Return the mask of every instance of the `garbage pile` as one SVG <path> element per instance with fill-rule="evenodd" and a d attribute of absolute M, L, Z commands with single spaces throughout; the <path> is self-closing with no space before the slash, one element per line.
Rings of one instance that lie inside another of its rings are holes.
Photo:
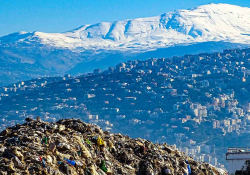
<path fill-rule="evenodd" d="M 64 175 L 62 174 L 73 175 L 156 175 L 222 175 L 227 174 L 223 171 L 218 169 L 207 163 L 199 163 L 188 157 L 183 153 L 166 144 L 154 144 L 150 141 L 139 138 L 135 139 L 119 134 L 112 134 L 106 131 L 102 131 L 102 129 L 96 125 L 91 124 L 87 124 L 77 119 L 64 119 L 54 123 L 43 122 L 38 118 L 34 120 L 27 118 L 25 123 L 21 125 L 19 124 L 13 127 L 8 128 L 0 133 L 0 174 L 3 175 L 11 174 L 15 175 L 28 174 L 32 175 L 39 174 Z"/>

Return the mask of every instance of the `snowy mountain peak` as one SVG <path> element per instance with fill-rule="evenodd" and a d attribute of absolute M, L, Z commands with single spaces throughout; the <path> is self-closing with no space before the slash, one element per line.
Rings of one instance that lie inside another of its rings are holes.
<path fill-rule="evenodd" d="M 226 48 L 245 47 L 250 45 L 250 9 L 242 7 L 226 4 L 209 4 L 186 10 L 177 10 L 163 14 L 158 16 L 125 20 L 112 22 L 104 22 L 91 25 L 84 25 L 75 29 L 63 33 L 21 32 L 16 32 L 0 38 L 0 83 L 8 84 L 21 80 L 43 76 L 62 75 L 69 73 L 74 75 L 89 72 L 96 68 L 104 69 L 117 64 L 126 60 L 164 57 L 170 57 L 176 55 L 191 54 L 203 52 L 216 52 Z"/>
<path fill-rule="evenodd" d="M 208 4 L 186 10 L 178 10 L 163 14 L 159 16 L 111 22 L 106 22 L 90 25 L 85 25 L 73 30 L 63 33 L 21 32 L 16 33 L 0 38 L 1 43 L 20 43 L 22 42 L 31 44 L 34 43 L 38 43 L 54 47 L 68 48 L 74 51 L 80 51 L 88 49 L 95 50 L 103 49 L 110 50 L 131 50 L 138 51 L 149 50 L 176 45 L 183 45 L 202 42 L 215 41 L 219 41 L 239 43 L 250 43 L 250 8 L 246 8 L 228 4 Z"/>

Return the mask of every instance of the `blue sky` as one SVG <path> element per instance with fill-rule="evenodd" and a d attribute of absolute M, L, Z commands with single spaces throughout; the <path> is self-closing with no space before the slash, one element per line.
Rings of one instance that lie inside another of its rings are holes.
<path fill-rule="evenodd" d="M 91 24 L 106 21 L 112 21 L 137 18 L 140 17 L 156 16 L 176 9 L 185 9 L 209 3 L 226 3 L 248 7 L 250 7 L 250 3 L 249 0 L 0 0 L 0 36 L 19 31 L 27 31 L 58 32 L 62 32 L 73 29 L 85 24 Z"/>

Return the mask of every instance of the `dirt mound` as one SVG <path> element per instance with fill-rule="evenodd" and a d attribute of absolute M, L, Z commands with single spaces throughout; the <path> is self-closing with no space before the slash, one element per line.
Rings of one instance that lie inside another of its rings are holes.
<path fill-rule="evenodd" d="M 135 174 L 140 175 L 194 175 L 222 175 L 226 173 L 221 170 L 217 169 L 211 165 L 197 162 L 183 153 L 166 144 L 154 144 L 150 141 L 139 138 L 135 139 L 119 134 L 112 134 L 102 130 L 96 125 L 88 124 L 76 119 L 71 119 L 61 120 L 56 123 L 43 122 L 39 118 L 36 120 L 26 119 L 26 123 L 22 125 L 16 125 L 1 132 L 0 143 L 0 174 L 52 174 L 57 175 L 62 174 L 75 175 L 79 174 L 88 175 L 119 175 L 131 175 Z"/>

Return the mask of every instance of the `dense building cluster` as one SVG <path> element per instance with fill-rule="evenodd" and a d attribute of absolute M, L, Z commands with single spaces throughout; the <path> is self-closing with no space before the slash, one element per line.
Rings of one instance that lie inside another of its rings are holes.
<path fill-rule="evenodd" d="M 3 87 L 0 93 L 0 106 L 1 128 L 3 129 L 7 126 L 22 122 L 24 118 L 40 116 L 43 120 L 54 121 L 60 118 L 79 118 L 87 122 L 98 124 L 105 130 L 127 134 L 133 137 L 140 137 L 158 142 L 166 142 L 174 144 L 181 150 L 185 152 L 198 161 L 205 161 L 220 167 L 224 167 L 219 163 L 224 163 L 222 155 L 226 152 L 224 143 L 234 144 L 233 139 L 242 137 L 249 132 L 250 118 L 249 84 L 250 66 L 250 49 L 243 50 L 226 50 L 222 53 L 187 55 L 181 57 L 150 59 L 143 61 L 134 60 L 121 63 L 104 71 L 97 69 L 91 73 L 78 77 L 65 76 L 34 79 L 26 82 L 20 82 L 10 86 Z"/>

